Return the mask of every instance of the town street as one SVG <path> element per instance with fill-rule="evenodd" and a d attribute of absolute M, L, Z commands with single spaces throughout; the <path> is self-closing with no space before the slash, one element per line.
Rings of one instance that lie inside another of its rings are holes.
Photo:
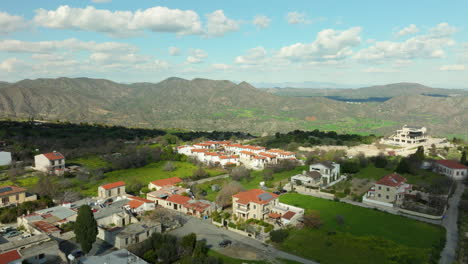
<path fill-rule="evenodd" d="M 449 206 L 444 218 L 442 224 L 446 229 L 446 244 L 441 254 L 440 264 L 450 264 L 454 262 L 456 255 L 457 246 L 458 238 L 458 227 L 457 223 L 458 217 L 459 203 L 462 195 L 464 191 L 465 186 L 460 182 L 457 187 L 453 195 L 449 200 Z"/>
<path fill-rule="evenodd" d="M 273 262 L 278 259 L 287 259 L 301 263 L 312 264 L 318 264 L 318 263 L 278 250 L 273 247 L 256 240 L 216 226 L 212 224 L 209 220 L 203 220 L 191 217 L 190 217 L 185 225 L 180 228 L 170 231 L 169 233 L 176 236 L 181 237 L 191 233 L 197 234 L 197 239 L 206 239 L 207 245 L 213 249 L 220 252 L 230 252 L 230 247 L 236 248 L 233 251 L 239 255 L 238 257 L 245 256 L 251 259 L 264 259 Z M 232 241 L 232 245 L 222 249 L 218 244 L 225 239 L 228 239 Z"/>

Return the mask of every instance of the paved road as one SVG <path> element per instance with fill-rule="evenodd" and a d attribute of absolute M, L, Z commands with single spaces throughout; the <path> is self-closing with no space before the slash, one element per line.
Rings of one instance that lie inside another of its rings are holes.
<path fill-rule="evenodd" d="M 218 244 L 224 239 L 228 239 L 233 242 L 231 246 L 242 248 L 245 248 L 258 254 L 258 256 L 274 263 L 277 258 L 286 259 L 295 261 L 300 263 L 313 264 L 318 264 L 318 263 L 278 250 L 273 247 L 256 240 L 216 226 L 207 220 L 203 220 L 190 217 L 185 225 L 180 228 L 171 231 L 168 233 L 181 237 L 191 233 L 197 234 L 197 237 L 201 239 L 206 239 L 208 246 L 217 251 L 221 249 Z"/>
<path fill-rule="evenodd" d="M 202 184 L 202 183 L 211 181 L 224 178 L 228 178 L 229 176 L 229 174 L 222 174 L 224 175 L 214 176 L 216 177 L 211 177 L 195 181 L 188 182 L 189 185 L 198 184 Z"/>
<path fill-rule="evenodd" d="M 449 264 L 453 263 L 456 257 L 456 253 L 458 240 L 458 224 L 457 226 L 459 203 L 465 187 L 462 183 L 458 183 L 457 187 L 453 195 L 449 200 L 449 206 L 444 218 L 442 224 L 446 229 L 446 244 L 441 254 L 440 264 Z"/>

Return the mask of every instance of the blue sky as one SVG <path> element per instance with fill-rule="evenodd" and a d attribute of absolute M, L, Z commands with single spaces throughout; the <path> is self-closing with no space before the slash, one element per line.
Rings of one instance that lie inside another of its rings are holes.
<path fill-rule="evenodd" d="M 169 77 L 224 79 L 257 83 L 296 83 L 299 87 L 303 82 L 328 83 L 342 87 L 351 87 L 398 82 L 417 82 L 435 87 L 468 88 L 468 42 L 466 13 L 468 2 L 462 1 L 208 1 L 96 0 L 66 0 L 58 1 L 17 0 L 1 2 L 0 7 L 0 80 L 15 81 L 26 78 L 81 77 L 104 78 L 122 82 L 159 81 Z"/>

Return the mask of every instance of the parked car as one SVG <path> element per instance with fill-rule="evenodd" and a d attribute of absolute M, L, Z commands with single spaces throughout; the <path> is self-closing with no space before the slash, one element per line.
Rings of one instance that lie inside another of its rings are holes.
<path fill-rule="evenodd" d="M 8 232 L 16 230 L 14 227 L 3 227 L 0 229 L 0 233 L 8 233 Z"/>
<path fill-rule="evenodd" d="M 19 238 L 17 239 L 19 240 L 31 237 L 34 235 L 27 233 L 29 234 L 25 234 L 23 235 Z"/>
<path fill-rule="evenodd" d="M 14 230 L 16 231 L 11 231 L 6 233 L 4 236 L 6 238 L 11 238 L 22 234 L 21 232 Z"/>
<path fill-rule="evenodd" d="M 68 256 L 68 259 L 71 261 L 73 261 L 82 257 L 83 255 L 84 257 L 84 252 L 80 250 L 76 250 L 72 251 Z"/>
<path fill-rule="evenodd" d="M 227 239 L 224 240 L 219 243 L 220 248 L 221 247 L 226 247 L 232 244 L 232 241 Z"/>

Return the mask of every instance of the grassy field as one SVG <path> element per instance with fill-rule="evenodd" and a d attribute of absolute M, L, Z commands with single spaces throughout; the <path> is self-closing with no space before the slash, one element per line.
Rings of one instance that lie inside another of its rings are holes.
<path fill-rule="evenodd" d="M 286 194 L 279 197 L 281 202 L 305 208 L 308 213 L 312 212 L 319 215 L 324 224 L 320 229 L 312 229 L 292 230 L 287 240 L 280 245 L 281 249 L 324 263 L 427 263 L 433 246 L 438 245 L 445 235 L 445 230 L 441 227 L 424 223 L 403 217 L 382 212 L 375 210 L 358 207 L 351 205 L 298 194 Z M 344 224 L 340 226 L 336 220 L 337 215 L 343 216 Z M 411 262 L 395 261 L 390 260 L 405 257 L 405 261 L 412 256 Z M 330 230 L 337 233 L 329 235 Z"/>
<path fill-rule="evenodd" d="M 431 171 L 419 169 L 416 175 L 410 174 L 401 174 L 407 179 L 409 184 L 417 184 L 415 185 L 431 182 L 438 178 L 445 177 Z M 393 171 L 382 168 L 377 168 L 373 165 L 369 165 L 368 167 L 362 169 L 357 173 L 352 176 L 354 177 L 363 179 L 378 180 L 386 175 L 393 173 Z"/>
<path fill-rule="evenodd" d="M 304 128 L 311 130 L 318 129 L 324 131 L 333 131 L 340 132 L 353 133 L 365 135 L 372 134 L 377 134 L 376 130 L 381 128 L 388 127 L 395 125 L 396 123 L 392 121 L 376 119 L 364 118 L 353 118 L 352 117 L 339 120 L 332 123 L 325 121 L 318 120 L 314 121 L 308 121 Z"/>
<path fill-rule="evenodd" d="M 77 158 L 75 159 L 67 160 L 67 165 L 71 163 L 75 163 L 88 168 L 89 169 L 96 169 L 109 167 L 110 164 L 97 155 L 92 155 L 90 156 Z"/>
<path fill-rule="evenodd" d="M 289 171 L 285 171 L 273 174 L 273 180 L 266 182 L 266 186 L 270 187 L 277 183 L 281 181 L 284 181 L 288 179 L 292 176 L 302 173 L 302 171 L 307 169 L 306 166 L 299 166 L 294 169 Z M 245 180 L 241 181 L 241 183 L 248 191 L 248 189 L 259 188 L 260 184 L 260 182 L 264 181 L 263 175 L 263 171 L 252 171 L 250 180 Z"/>
<path fill-rule="evenodd" d="M 209 256 L 217 257 L 222 259 L 224 264 L 244 264 L 242 263 L 251 264 L 266 264 L 270 262 L 257 260 L 258 261 L 248 260 L 237 259 L 235 258 L 229 257 L 211 249 L 208 253 Z M 293 261 L 289 260 L 279 259 L 280 263 L 287 264 L 298 264 L 298 262 Z"/>
<path fill-rule="evenodd" d="M 151 181 L 167 178 L 174 177 L 186 178 L 192 176 L 193 171 L 197 169 L 196 165 L 186 162 L 173 162 L 175 169 L 174 171 L 164 171 L 163 169 L 165 161 L 154 163 L 152 163 L 141 168 L 130 169 L 113 171 L 105 174 L 105 178 L 94 183 L 85 184 L 85 188 L 81 192 L 83 195 L 92 196 L 97 194 L 97 187 L 103 184 L 118 181 L 123 181 L 127 183 L 136 181 L 146 185 Z M 224 171 L 219 169 L 206 169 L 210 176 L 216 176 L 224 173 Z"/>
<path fill-rule="evenodd" d="M 39 178 L 36 176 L 31 176 L 29 177 L 17 179 L 17 182 L 19 183 L 14 183 L 10 180 L 1 181 L 0 184 L 0 186 L 7 185 L 18 185 L 29 190 L 33 188 L 36 183 L 37 183 Z"/>

